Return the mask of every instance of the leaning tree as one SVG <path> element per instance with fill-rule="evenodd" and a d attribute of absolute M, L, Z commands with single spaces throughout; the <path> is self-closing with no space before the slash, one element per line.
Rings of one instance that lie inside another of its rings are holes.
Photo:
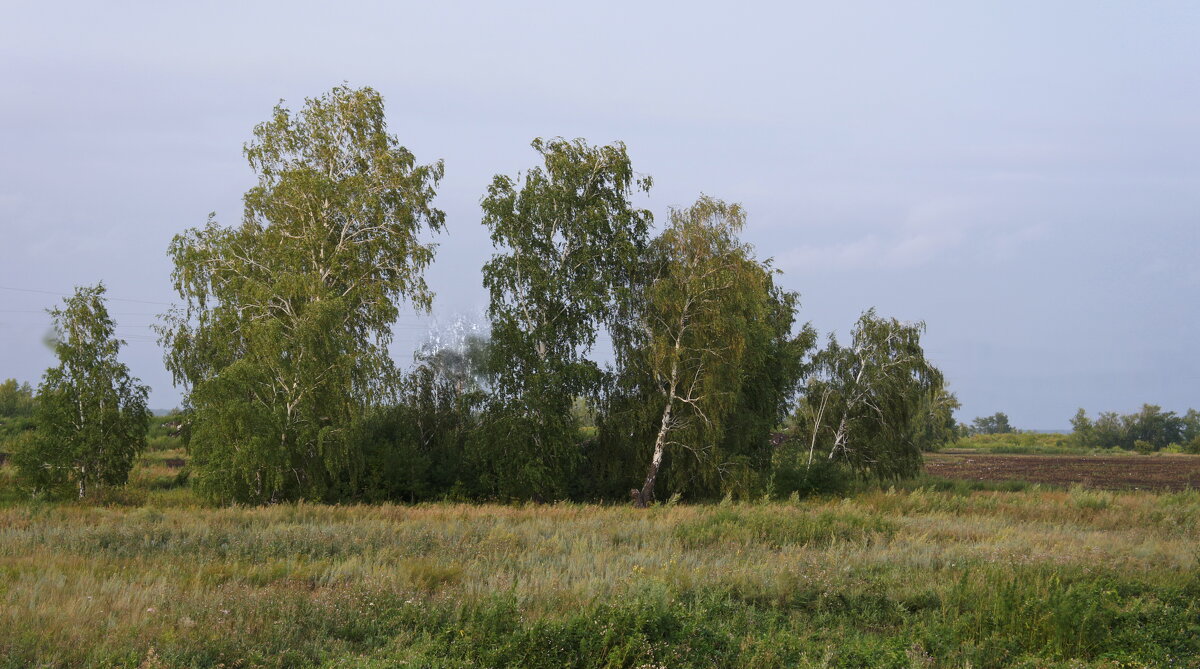
<path fill-rule="evenodd" d="M 809 447 L 808 465 L 820 451 L 827 458 L 845 463 L 862 476 L 880 479 L 894 479 L 917 474 L 921 464 L 921 432 L 923 413 L 943 384 L 942 374 L 926 359 L 920 343 L 924 323 L 903 323 L 893 318 L 881 318 L 871 308 L 861 316 L 852 331 L 850 346 L 842 346 L 832 335 L 827 347 L 815 356 L 814 367 L 796 414 Z"/>
<path fill-rule="evenodd" d="M 728 483 L 744 473 L 767 469 L 770 458 L 768 432 L 784 417 L 802 371 L 802 360 L 813 339 L 811 327 L 792 333 L 798 295 L 777 288 L 770 263 L 756 260 L 752 248 L 737 237 L 746 220 L 743 208 L 703 195 L 692 207 L 671 211 L 670 223 L 648 248 L 629 317 L 617 331 L 614 343 L 621 372 L 613 406 L 622 406 L 625 416 L 609 415 L 606 428 L 644 437 L 647 442 L 636 450 L 645 475 L 632 493 L 635 503 L 642 507 L 653 501 L 664 461 L 672 456 L 670 491 L 706 495 L 731 488 Z"/>

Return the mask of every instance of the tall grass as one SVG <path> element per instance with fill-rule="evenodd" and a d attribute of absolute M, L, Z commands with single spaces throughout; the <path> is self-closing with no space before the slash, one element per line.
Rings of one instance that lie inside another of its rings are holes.
<path fill-rule="evenodd" d="M 847 498 L 788 503 L 632 508 L 562 504 L 520 507 L 443 504 L 412 506 L 322 506 L 301 504 L 256 508 L 206 508 L 195 504 L 185 487 L 141 490 L 141 504 L 19 504 L 0 512 L 0 666 L 480 666 L 543 667 L 738 666 L 1185 666 L 1200 655 L 1200 572 L 1197 568 L 1200 495 L 1029 489 L 1011 491 L 912 489 L 866 491 Z"/>

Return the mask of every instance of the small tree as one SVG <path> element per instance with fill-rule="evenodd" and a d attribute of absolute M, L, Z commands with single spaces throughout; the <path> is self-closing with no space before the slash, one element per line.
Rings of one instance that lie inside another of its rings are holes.
<path fill-rule="evenodd" d="M 1092 433 L 1095 447 L 1102 448 L 1132 448 L 1132 440 L 1127 440 L 1127 436 L 1120 413 L 1111 411 L 1099 412 L 1097 418 L 1092 425 Z"/>
<path fill-rule="evenodd" d="M 1084 408 L 1079 408 L 1071 420 L 1073 431 L 1070 438 L 1075 445 L 1082 447 L 1089 447 L 1093 446 L 1095 441 L 1094 428 L 1093 424 Z"/>
<path fill-rule="evenodd" d="M 1196 440 L 1200 440 L 1200 411 L 1189 408 L 1182 418 L 1182 431 L 1181 438 L 1186 443 L 1190 443 Z"/>
<path fill-rule="evenodd" d="M 135 458 L 145 447 L 150 417 L 147 407 L 148 388 L 129 375 L 128 367 L 117 359 L 123 342 L 114 336 L 114 324 L 104 304 L 104 285 L 93 287 L 78 288 L 62 307 L 50 311 L 58 337 L 54 348 L 60 364 L 45 372 L 38 390 L 38 400 L 35 411 L 35 436 L 15 458 L 21 477 L 35 489 L 49 491 L 73 487 L 81 498 L 93 487 L 103 485 L 124 485 Z"/>
<path fill-rule="evenodd" d="M 810 380 L 796 415 L 809 442 L 809 464 L 819 450 L 830 459 L 844 462 L 861 475 L 881 479 L 892 479 L 915 475 L 921 464 L 921 444 L 918 431 L 922 409 L 943 385 L 942 374 L 926 360 L 920 344 L 924 323 L 906 324 L 894 319 L 880 318 L 872 308 L 862 315 L 851 334 L 851 346 L 843 347 L 831 335 L 828 347 L 815 356 L 815 373 Z"/>

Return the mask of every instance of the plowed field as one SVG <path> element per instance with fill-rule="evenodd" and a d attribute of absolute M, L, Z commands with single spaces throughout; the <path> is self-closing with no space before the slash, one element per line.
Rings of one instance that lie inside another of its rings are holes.
<path fill-rule="evenodd" d="M 933 476 L 974 481 L 1002 481 L 1017 480 L 1058 485 L 1080 484 L 1087 487 L 1120 490 L 1127 489 L 1178 490 L 1188 488 L 1200 488 L 1200 456 L 1183 455 L 1125 456 L 1016 455 L 939 453 L 926 455 L 925 472 Z"/>

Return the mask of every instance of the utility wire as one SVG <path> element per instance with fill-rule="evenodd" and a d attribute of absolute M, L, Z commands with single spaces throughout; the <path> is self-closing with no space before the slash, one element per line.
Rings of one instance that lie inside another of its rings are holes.
<path fill-rule="evenodd" d="M 70 294 L 55 291 L 35 289 L 19 288 L 0 286 L 0 290 L 19 292 L 53 295 L 69 298 Z M 157 301 L 146 300 L 126 298 L 118 298 L 105 296 L 106 300 L 147 304 L 168 306 L 172 306 L 172 303 Z"/>
<path fill-rule="evenodd" d="M 35 289 L 19 288 L 0 286 L 0 290 L 51 295 L 69 298 L 69 294 L 55 291 Z M 106 295 L 104 299 L 108 301 L 117 301 L 146 304 L 169 306 L 176 306 L 172 303 L 128 298 L 110 297 Z M 42 314 L 47 312 L 44 310 L 0 309 L 0 313 L 19 313 Z M 145 316 L 158 316 L 162 314 L 143 312 L 108 312 L 114 316 L 126 316 L 130 315 Z M 399 313 L 397 319 L 422 319 L 431 317 L 425 314 L 411 313 Z M 403 324 L 397 321 L 396 325 L 412 327 L 418 326 L 415 324 Z"/>

